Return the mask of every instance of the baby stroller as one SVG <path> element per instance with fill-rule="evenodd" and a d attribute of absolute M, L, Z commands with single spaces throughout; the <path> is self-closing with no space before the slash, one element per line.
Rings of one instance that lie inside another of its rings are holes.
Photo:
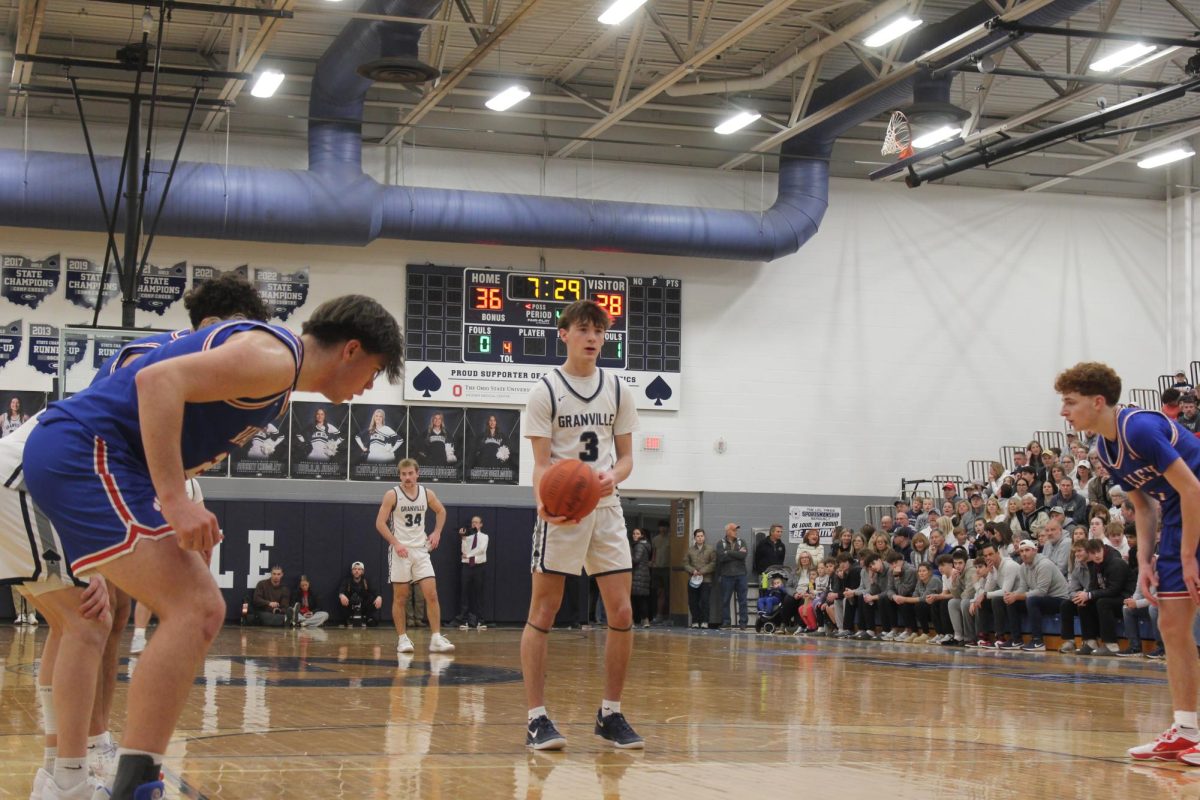
<path fill-rule="evenodd" d="M 782 604 L 787 595 L 786 585 L 792 576 L 792 569 L 781 564 L 769 568 L 763 572 L 763 588 L 761 588 L 757 602 L 757 617 L 755 625 L 756 632 L 772 633 L 783 628 L 784 624 Z M 779 586 L 774 586 L 777 580 L 782 582 Z"/>

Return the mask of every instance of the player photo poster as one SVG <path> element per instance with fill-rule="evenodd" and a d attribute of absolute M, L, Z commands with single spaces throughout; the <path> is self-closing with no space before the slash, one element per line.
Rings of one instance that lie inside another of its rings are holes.
<path fill-rule="evenodd" d="M 409 457 L 416 459 L 420 466 L 420 480 L 430 482 L 462 483 L 464 455 L 464 413 L 461 408 L 409 407 Z"/>
<path fill-rule="evenodd" d="M 347 432 L 350 408 L 348 404 L 337 405 L 326 402 L 297 401 L 292 403 L 291 454 L 290 477 L 295 478 L 318 479 L 345 479 L 347 474 Z"/>
<path fill-rule="evenodd" d="M 288 474 L 289 455 L 290 451 L 289 428 L 291 409 L 282 416 L 273 421 L 256 433 L 246 445 L 235 450 L 230 455 L 230 477 L 286 478 Z"/>
<path fill-rule="evenodd" d="M 7 436 L 14 432 L 32 416 L 45 407 L 47 396 L 45 392 L 22 390 L 0 390 L 0 407 L 3 411 L 3 415 L 0 419 L 0 437 Z"/>
<path fill-rule="evenodd" d="M 375 481 L 398 481 L 397 464 L 406 454 L 408 422 L 406 406 L 365 403 L 356 403 L 351 405 L 351 417 L 348 430 L 349 472 L 350 480 Z"/>
<path fill-rule="evenodd" d="M 515 410 L 487 409 L 466 409 L 466 462 L 465 475 L 467 483 L 517 484 L 519 472 L 520 436 L 520 412 Z"/>

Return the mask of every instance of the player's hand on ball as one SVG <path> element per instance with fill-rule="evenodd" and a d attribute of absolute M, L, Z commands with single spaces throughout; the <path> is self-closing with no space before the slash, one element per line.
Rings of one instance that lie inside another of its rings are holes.
<path fill-rule="evenodd" d="M 615 485 L 611 471 L 607 470 L 597 473 L 600 484 L 600 497 L 606 497 L 612 495 L 615 489 Z"/>
<path fill-rule="evenodd" d="M 89 584 L 81 594 L 79 610 L 80 616 L 86 619 L 98 619 L 109 611 L 109 599 L 107 583 L 103 577 L 98 575 L 93 575 L 89 580 Z"/>
<path fill-rule="evenodd" d="M 203 507 L 194 503 L 182 496 L 180 500 L 163 503 L 162 512 L 166 522 L 176 531 L 179 546 L 185 550 L 200 551 L 210 550 L 223 540 L 216 517 Z"/>
<path fill-rule="evenodd" d="M 558 525 L 569 524 L 576 524 L 579 520 L 571 520 L 564 516 L 554 516 L 549 514 L 546 510 L 544 505 L 539 504 L 537 510 L 537 514 L 539 518 L 549 523 Z"/>

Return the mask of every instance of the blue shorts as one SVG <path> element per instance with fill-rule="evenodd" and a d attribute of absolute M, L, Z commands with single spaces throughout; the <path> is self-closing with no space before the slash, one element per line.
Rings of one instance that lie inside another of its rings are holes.
<path fill-rule="evenodd" d="M 71 570 L 79 575 L 131 552 L 142 538 L 159 539 L 175 534 L 161 514 L 147 466 L 131 454 L 100 439 L 69 419 L 55 419 L 38 425 L 30 435 L 23 456 L 23 469 L 27 491 L 57 529 Z"/>
<path fill-rule="evenodd" d="M 1156 571 L 1159 583 L 1158 584 L 1157 596 L 1160 600 L 1167 599 L 1177 599 L 1191 597 L 1183 580 L 1182 564 L 1179 556 L 1164 556 L 1160 555 L 1156 563 Z"/>

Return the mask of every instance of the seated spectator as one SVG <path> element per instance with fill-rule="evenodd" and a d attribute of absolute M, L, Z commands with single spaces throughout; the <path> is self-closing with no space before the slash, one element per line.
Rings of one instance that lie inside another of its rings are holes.
<path fill-rule="evenodd" d="M 1098 516 L 1089 521 L 1087 539 L 1093 539 L 1101 541 L 1105 540 L 1106 525 L 1106 521 L 1102 518 Z"/>
<path fill-rule="evenodd" d="M 970 504 L 970 508 L 962 517 L 961 524 L 967 531 L 973 531 L 975 520 L 981 519 L 986 522 L 985 501 L 981 494 L 976 494 L 969 498 Z"/>
<path fill-rule="evenodd" d="M 259 581 L 253 595 L 253 605 L 258 623 L 267 626 L 283 626 L 290 621 L 290 589 L 282 583 L 283 569 L 279 565 L 271 567 L 270 576 Z"/>
<path fill-rule="evenodd" d="M 988 522 L 985 526 L 989 542 L 995 545 L 998 551 L 1003 557 L 1015 561 L 1015 547 L 1013 543 L 1013 537 L 1011 528 L 1000 523 Z"/>
<path fill-rule="evenodd" d="M 830 547 L 830 552 L 829 557 L 835 559 L 840 555 L 850 555 L 852 551 L 852 545 L 854 532 L 847 528 L 838 525 L 834 532 L 833 541 Z"/>
<path fill-rule="evenodd" d="M 892 516 L 884 515 L 880 519 L 879 531 L 887 535 L 889 538 L 895 526 Z M 869 540 L 870 536 L 865 536 Z"/>
<path fill-rule="evenodd" d="M 1009 475 L 1004 468 L 1000 461 L 991 461 L 988 466 L 987 473 L 988 477 L 984 487 L 984 491 L 989 497 L 999 493 L 1002 480 Z"/>
<path fill-rule="evenodd" d="M 1111 516 L 1107 507 L 1101 504 L 1091 504 L 1088 510 L 1088 520 L 1089 526 L 1093 519 L 1100 518 L 1106 526 L 1111 520 Z"/>
<path fill-rule="evenodd" d="M 1055 499 L 1057 489 L 1052 481 L 1044 480 L 1040 483 L 1041 489 L 1040 494 L 1038 497 L 1038 508 L 1047 512 L 1056 505 Z"/>
<path fill-rule="evenodd" d="M 906 600 L 912 604 L 914 611 L 916 635 L 908 641 L 917 644 L 928 642 L 940 645 L 943 636 L 949 629 L 948 624 L 944 632 L 941 623 L 941 617 L 934 615 L 934 600 L 940 598 L 942 590 L 941 573 L 929 562 L 923 562 L 917 566 L 917 580 L 913 597 Z"/>
<path fill-rule="evenodd" d="M 1004 522 L 1007 517 L 1006 512 L 1001 508 L 1000 500 L 994 496 L 989 498 L 985 501 L 984 508 L 984 517 L 986 521 Z"/>
<path fill-rule="evenodd" d="M 891 539 L 882 532 L 878 532 L 871 536 L 868 548 L 868 551 L 882 557 L 891 549 Z"/>
<path fill-rule="evenodd" d="M 848 557 L 840 556 L 831 579 L 827 608 L 832 606 L 835 624 L 837 628 L 835 635 L 840 638 L 852 636 L 856 607 L 854 603 L 860 577 L 860 568 Z"/>
<path fill-rule="evenodd" d="M 1038 551 L 1036 543 L 1026 539 L 1019 545 L 1024 581 L 1027 589 L 1004 596 L 1007 603 L 1024 602 L 1031 630 L 1031 640 L 1020 649 L 1028 651 L 1045 651 L 1043 635 L 1043 614 L 1058 614 L 1063 601 L 1067 599 L 1068 589 L 1066 578 L 1053 561 Z"/>
<path fill-rule="evenodd" d="M 918 533 L 913 536 L 911 552 L 908 557 L 909 563 L 915 567 L 930 560 L 931 556 L 930 549 L 930 540 L 925 533 Z"/>
<path fill-rule="evenodd" d="M 329 613 L 320 609 L 320 600 L 312 588 L 307 575 L 301 575 L 299 580 L 291 617 L 293 625 L 297 627 L 318 627 L 324 624 L 329 618 Z"/>
<path fill-rule="evenodd" d="M 857 533 L 852 537 L 850 557 L 853 563 L 860 564 L 862 558 L 868 551 L 868 537 L 861 533 Z M 883 540 L 887 542 L 886 535 Z"/>
<path fill-rule="evenodd" d="M 961 549 L 966 553 L 968 560 L 973 557 L 974 545 L 968 536 L 967 531 L 961 527 L 956 527 L 953 532 L 953 539 L 947 541 L 951 548 L 952 556 L 954 550 Z"/>
<path fill-rule="evenodd" d="M 962 629 L 964 647 L 976 648 L 984 646 L 981 642 L 983 635 L 979 630 L 980 619 L 979 610 L 983 605 L 974 601 L 984 590 L 990 571 L 987 559 L 980 555 L 965 565 L 963 571 L 964 577 L 958 604 L 952 604 L 952 625 L 954 620 L 954 609 L 957 608 Z"/>
<path fill-rule="evenodd" d="M 1194 388 L 1185 370 L 1180 370 L 1175 373 L 1173 384 L 1171 388 L 1178 390 L 1182 394 L 1191 392 Z"/>
<path fill-rule="evenodd" d="M 339 590 L 339 623 L 343 627 L 359 626 L 364 627 L 373 627 L 378 624 L 379 611 L 382 605 L 382 598 L 370 586 L 365 576 L 365 567 L 362 561 L 354 561 L 351 567 L 350 575 L 342 581 Z"/>
<path fill-rule="evenodd" d="M 1113 655 L 1119 648 L 1115 625 L 1121 617 L 1124 600 L 1132 596 L 1136 587 L 1137 574 L 1115 548 L 1096 540 L 1090 540 L 1085 546 L 1095 580 L 1094 586 L 1089 593 L 1096 606 L 1098 621 L 1099 642 L 1095 649 L 1095 655 Z M 1123 526 L 1121 526 L 1121 539 L 1124 544 Z"/>
<path fill-rule="evenodd" d="M 1051 503 L 1052 506 L 1061 507 L 1068 520 L 1074 524 L 1087 524 L 1089 506 L 1086 498 L 1075 490 L 1074 484 L 1069 478 L 1063 477 L 1057 482 L 1058 490 Z"/>
<path fill-rule="evenodd" d="M 825 548 L 820 542 L 820 531 L 815 528 L 810 528 L 805 531 L 802 542 L 797 545 L 796 563 L 799 564 L 799 554 L 802 552 L 808 552 L 812 559 L 814 565 L 819 563 L 825 559 Z M 783 563 L 782 559 L 779 563 Z"/>
<path fill-rule="evenodd" d="M 757 612 L 755 616 L 755 633 L 763 633 L 767 624 L 772 624 L 774 631 L 782 632 L 789 621 L 789 617 L 794 617 L 796 608 L 798 604 L 793 602 L 790 608 L 784 606 L 791 599 L 790 590 L 780 573 L 773 573 L 769 580 L 769 586 L 762 588 L 757 601 Z"/>
<path fill-rule="evenodd" d="M 1109 522 L 1104 528 L 1104 532 L 1103 539 L 1108 545 L 1117 550 L 1121 557 L 1129 563 L 1130 545 L 1125 535 L 1126 525 L 1120 522 Z M 1136 528 L 1134 531 L 1136 537 Z"/>
<path fill-rule="evenodd" d="M 942 503 L 949 501 L 952 505 L 962 498 L 959 496 L 957 484 L 953 482 L 947 482 L 943 484 L 942 491 Z"/>
<path fill-rule="evenodd" d="M 921 501 L 921 511 L 914 523 L 913 527 L 918 531 L 928 526 L 929 513 L 935 510 L 935 505 L 932 497 L 924 497 Z"/>
<path fill-rule="evenodd" d="M 1144 596 L 1139 585 L 1133 595 L 1123 601 L 1122 614 L 1123 629 L 1129 646 L 1117 652 L 1118 657 L 1143 656 L 1143 650 L 1140 629 L 1140 621 L 1144 619 L 1149 621 L 1152 636 L 1157 644 L 1155 649 L 1147 656 L 1151 658 L 1161 657 L 1163 649 L 1158 628 L 1158 606 L 1149 602 Z"/>
<path fill-rule="evenodd" d="M 947 542 L 953 535 L 954 526 L 950 518 L 944 516 L 939 519 L 937 528 L 931 532 L 929 539 L 930 543 L 930 560 L 935 561 L 939 555 L 948 555 L 954 548 Z"/>
<path fill-rule="evenodd" d="M 881 609 L 885 631 L 881 638 L 885 641 L 907 642 L 914 636 L 915 617 L 913 607 L 917 578 L 916 570 L 902 554 L 893 550 L 885 559 L 887 563 L 884 569 L 887 578 L 887 582 L 881 594 L 883 604 Z"/>
<path fill-rule="evenodd" d="M 983 554 L 991 571 L 985 585 L 981 611 L 980 630 L 993 635 L 992 640 L 998 649 L 1019 649 L 1023 644 L 1021 629 L 1021 618 L 1024 613 L 1024 604 L 1016 601 L 1015 596 L 1026 591 L 1024 576 L 1019 566 L 1012 558 L 1005 556 L 996 544 L 985 546 Z M 1002 639 L 1007 631 L 1007 640 Z"/>
<path fill-rule="evenodd" d="M 864 557 L 858 587 L 846 590 L 846 599 L 852 599 L 855 607 L 858 632 L 853 636 L 857 639 L 879 639 L 875 629 L 881 623 L 881 594 L 887 586 L 888 577 L 884 574 L 885 562 L 876 552 L 870 552 Z"/>
<path fill-rule="evenodd" d="M 1019 535 L 1024 539 L 1036 538 L 1039 530 L 1044 526 L 1049 519 L 1049 515 L 1044 511 L 1038 509 L 1036 498 L 1030 494 L 1025 494 L 1020 499 L 1021 507 L 1014 516 L 1010 525 L 1015 535 Z"/>
<path fill-rule="evenodd" d="M 1124 491 L 1119 485 L 1114 485 L 1109 491 L 1110 501 L 1110 505 L 1109 509 L 1110 519 L 1114 521 L 1129 522 L 1133 521 L 1132 517 L 1126 519 L 1124 513 L 1123 505 L 1127 499 Z"/>
<path fill-rule="evenodd" d="M 970 510 L 970 505 L 968 500 L 961 500 L 956 503 L 954 513 L 951 517 L 952 525 L 956 527 L 963 525 L 963 519 Z"/>
<path fill-rule="evenodd" d="M 1200 433 L 1200 415 L 1197 411 L 1197 398 L 1195 392 L 1189 391 L 1182 395 L 1180 401 L 1180 413 L 1176 421 L 1186 429 L 1194 434 Z"/>
<path fill-rule="evenodd" d="M 1180 416 L 1181 410 L 1181 403 L 1182 393 L 1180 389 L 1172 387 L 1162 391 L 1161 398 L 1160 409 L 1162 413 L 1170 419 L 1175 420 Z"/>
<path fill-rule="evenodd" d="M 903 559 L 908 559 L 912 553 L 911 540 L 915 536 L 915 532 L 911 528 L 905 527 L 900 527 L 893 534 L 890 549 L 899 553 Z"/>
<path fill-rule="evenodd" d="M 1097 646 L 1098 620 L 1095 603 L 1091 601 L 1090 590 L 1093 585 L 1092 567 L 1087 550 L 1087 541 L 1073 542 L 1070 569 L 1068 576 L 1068 597 L 1060 605 L 1062 645 L 1059 652 L 1066 654 L 1079 652 L 1086 655 L 1094 652 Z M 1075 619 L 1078 615 L 1081 631 L 1084 641 L 1082 647 L 1076 648 L 1074 631 Z"/>
<path fill-rule="evenodd" d="M 830 598 L 830 588 L 837 562 L 832 558 L 826 558 L 818 567 L 818 573 L 813 585 L 811 604 L 815 618 L 817 629 L 823 629 L 826 636 L 832 635 L 836 629 L 836 616 L 829 602 Z"/>
<path fill-rule="evenodd" d="M 1045 541 L 1041 542 L 1041 554 L 1055 564 L 1064 576 L 1068 575 L 1071 549 L 1071 543 L 1063 533 L 1061 521 L 1057 519 L 1046 522 L 1040 532 L 1045 535 Z"/>

